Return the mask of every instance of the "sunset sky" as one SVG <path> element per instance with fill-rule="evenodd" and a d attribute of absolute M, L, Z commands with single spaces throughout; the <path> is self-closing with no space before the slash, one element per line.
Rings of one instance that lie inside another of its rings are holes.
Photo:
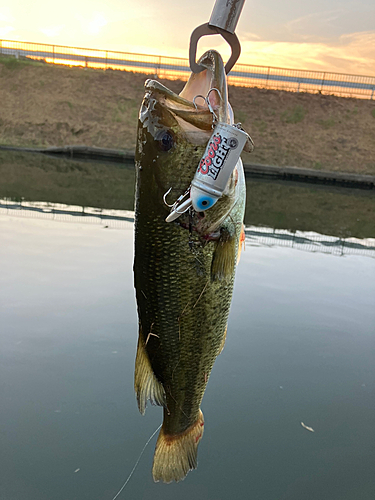
<path fill-rule="evenodd" d="M 39 42 L 53 44 L 122 51 L 188 57 L 189 36 L 195 27 L 208 21 L 214 4 L 214 0 L 133 0 L 67 0 L 57 3 L 44 0 L 14 0 L 6 6 L 0 6 L 0 39 Z M 287 0 L 283 2 L 276 0 L 246 0 L 242 14 L 236 31 L 242 45 L 241 63 L 320 70 L 369 75 L 375 75 L 375 0 Z M 225 59 L 230 53 L 230 49 L 218 35 L 201 38 L 198 49 L 198 54 L 209 48 L 219 49 Z"/>

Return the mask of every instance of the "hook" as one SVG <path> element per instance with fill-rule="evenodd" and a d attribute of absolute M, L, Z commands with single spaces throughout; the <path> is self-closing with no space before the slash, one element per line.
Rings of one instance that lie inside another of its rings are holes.
<path fill-rule="evenodd" d="M 166 198 L 171 191 L 172 190 L 172 186 L 163 196 L 163 201 L 166 206 L 170 208 L 174 206 L 175 203 L 171 204 L 171 205 L 167 203 Z"/>
<path fill-rule="evenodd" d="M 194 104 L 196 110 L 198 110 L 195 100 L 196 100 L 196 98 L 200 97 L 207 103 L 206 97 L 205 97 L 202 95 L 199 94 L 195 96 L 193 100 L 193 104 Z"/>
<path fill-rule="evenodd" d="M 218 121 L 218 118 L 210 103 L 209 98 L 210 93 L 214 90 L 217 92 L 221 100 L 222 100 L 222 96 L 220 92 L 217 88 L 211 88 L 208 92 L 206 98 L 206 102 L 208 107 L 210 111 L 213 115 L 214 119 L 213 120 L 213 129 L 214 127 L 214 123 Z"/>
<path fill-rule="evenodd" d="M 221 100 L 222 100 L 222 96 L 220 90 L 214 87 L 210 89 L 207 94 L 206 99 L 207 100 L 208 100 L 210 93 L 214 90 L 218 93 Z"/>
<path fill-rule="evenodd" d="M 210 88 L 205 98 L 204 96 L 199 94 L 194 97 L 193 102 L 194 105 L 196 110 L 198 110 L 196 102 L 195 102 L 198 97 L 202 98 L 205 102 L 210 112 L 212 113 L 213 117 L 213 123 L 212 128 L 214 128 L 214 124 L 218 121 L 218 118 L 210 103 L 209 98 L 210 93 L 214 90 L 217 92 L 221 100 L 222 100 L 222 96 L 220 91 L 216 88 Z"/>

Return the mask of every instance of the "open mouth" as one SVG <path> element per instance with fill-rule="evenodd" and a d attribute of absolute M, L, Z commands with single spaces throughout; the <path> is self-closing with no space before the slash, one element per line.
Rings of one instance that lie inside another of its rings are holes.
<path fill-rule="evenodd" d="M 178 118 L 182 119 L 184 122 L 200 129 L 208 131 L 212 129 L 213 117 L 213 111 L 218 121 L 228 123 L 228 105 L 226 75 L 224 65 L 220 55 L 217 51 L 210 50 L 203 55 L 199 60 L 199 64 L 207 68 L 198 74 L 192 73 L 187 83 L 179 95 L 173 92 L 159 82 L 154 80 L 147 80 L 144 88 L 158 94 L 159 102 L 166 107 Z"/>

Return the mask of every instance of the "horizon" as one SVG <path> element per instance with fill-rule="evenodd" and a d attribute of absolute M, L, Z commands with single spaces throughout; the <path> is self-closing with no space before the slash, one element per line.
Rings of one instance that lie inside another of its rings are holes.
<path fill-rule="evenodd" d="M 175 4 L 168 0 L 140 0 L 135 4 L 128 1 L 111 0 L 106 3 L 96 0 L 68 0 L 62 5 L 52 6 L 44 0 L 37 0 L 31 4 L 25 0 L 15 0 L 11 6 L 0 7 L 0 39 L 82 48 L 172 57 L 187 58 L 191 32 L 199 25 L 209 21 L 214 4 L 212 0 L 190 0 L 188 10 L 186 3 Z M 369 76 L 375 76 L 375 7 L 372 0 L 331 0 L 328 10 L 325 0 L 318 0 L 312 5 L 306 0 L 290 0 L 281 8 L 277 0 L 246 0 L 236 31 L 241 44 L 242 51 L 238 64 L 242 64 Z M 230 54 L 230 48 L 218 34 L 200 39 L 198 47 L 198 55 L 211 48 L 218 50 L 226 61 Z"/>
<path fill-rule="evenodd" d="M 2 42 L 10 43 L 31 44 L 65 48 L 85 51 L 108 52 L 113 53 L 134 55 L 158 57 L 176 59 L 180 59 L 189 62 L 189 58 L 187 57 L 166 55 L 161 53 L 129 52 L 130 51 L 113 50 L 102 47 L 98 48 L 94 47 L 82 47 L 54 43 L 36 42 L 32 41 L 4 39 L 0 37 L 0 50 L 1 52 Z M 317 73 L 322 72 L 331 74 L 375 78 L 375 72 L 373 75 L 367 74 L 351 73 L 335 71 L 319 70 L 309 68 L 285 67 L 270 65 L 250 64 L 252 63 L 237 62 L 233 68 L 234 71 L 238 64 L 245 66 L 250 66 L 262 68 L 278 69 L 285 70 L 307 72 L 315 72 Z M 54 61 L 55 62 L 45 61 L 51 64 L 56 64 L 67 65 L 67 63 Z M 89 66 L 95 69 L 93 65 Z M 0 56 L 4 54 L 0 52 Z M 219 50 L 216 47 L 215 50 Z M 80 64 L 76 65 L 80 67 Z"/>

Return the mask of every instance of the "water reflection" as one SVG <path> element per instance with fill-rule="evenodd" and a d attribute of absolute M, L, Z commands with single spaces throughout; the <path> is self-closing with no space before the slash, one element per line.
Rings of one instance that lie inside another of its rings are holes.
<path fill-rule="evenodd" d="M 345 238 L 351 237 L 366 238 L 375 236 L 375 219 L 374 214 L 375 192 L 358 189 L 340 188 L 289 182 L 273 182 L 256 179 L 247 179 L 247 201 L 245 219 L 246 225 L 263 226 L 292 231 L 308 231 Z M 0 198 L 6 198 L 29 201 L 33 200 L 107 209 L 134 210 L 134 168 L 125 164 L 108 164 L 81 162 L 35 155 L 5 152 L 0 151 L 0 173 L 2 180 L 0 187 Z"/>
<path fill-rule="evenodd" d="M 242 255 L 237 275 L 226 346 L 216 363 L 203 401 L 206 429 L 199 451 L 199 466 L 182 484 L 153 484 L 151 470 L 154 441 L 147 451 L 121 498 L 165 500 L 226 500 L 230 498 L 259 498 L 263 500 L 346 500 L 372 498 L 375 488 L 373 469 L 374 455 L 375 368 L 372 355 L 375 345 L 374 262 L 360 255 L 349 255 L 344 259 L 325 254 L 297 251 L 291 246 L 265 246 L 253 227 L 248 235 L 250 243 Z M 141 448 L 161 421 L 161 408 L 149 407 L 144 418 L 139 415 L 133 391 L 133 374 L 137 332 L 137 321 L 132 272 L 133 236 L 131 223 L 125 221 L 122 230 L 115 230 L 109 224 L 69 222 L 0 215 L 0 295 L 1 334 L 0 373 L 2 440 L 0 451 L 1 498 L 36 500 L 111 500 L 132 468 Z M 311 434 L 301 426 L 302 421 L 316 430 Z"/>
<path fill-rule="evenodd" d="M 352 190 L 250 181 L 248 188 L 246 247 L 238 270 L 226 346 L 216 363 L 202 404 L 207 426 L 199 451 L 199 467 L 180 485 L 155 485 L 150 478 L 154 443 L 150 446 L 121 498 L 224 500 L 234 497 L 267 500 L 337 500 L 368 499 L 375 497 L 374 471 L 375 409 L 373 352 L 375 348 L 375 274 L 373 261 L 375 228 L 373 194 Z M 132 272 L 133 247 L 133 170 L 45 158 L 37 160 L 42 183 L 35 173 L 35 160 L 25 159 L 20 173 L 20 157 L 1 157 L 0 167 L 2 178 L 0 196 L 41 201 L 35 202 L 0 201 L 0 418 L 2 423 L 1 466 L 0 470 L 1 498 L 36 500 L 111 500 L 132 468 L 141 448 L 161 421 L 161 409 L 149 407 L 145 417 L 139 416 L 133 390 L 133 374 L 137 332 L 137 321 Z M 301 420 L 315 429 L 313 434 L 300 427 Z"/>
<path fill-rule="evenodd" d="M 247 245 L 256 246 L 277 246 L 290 247 L 304 251 L 328 253 L 340 256 L 354 254 L 375 258 L 375 238 L 360 239 L 351 237 L 343 238 L 311 232 L 291 231 L 266 227 L 246 226 L 245 232 Z M 89 224 L 98 224 L 105 227 L 118 228 L 129 228 L 134 221 L 134 212 L 74 206 L 42 202 L 16 202 L 9 200 L 0 200 L 0 214 L 31 218 L 39 218 L 65 222 L 77 222 Z"/>

